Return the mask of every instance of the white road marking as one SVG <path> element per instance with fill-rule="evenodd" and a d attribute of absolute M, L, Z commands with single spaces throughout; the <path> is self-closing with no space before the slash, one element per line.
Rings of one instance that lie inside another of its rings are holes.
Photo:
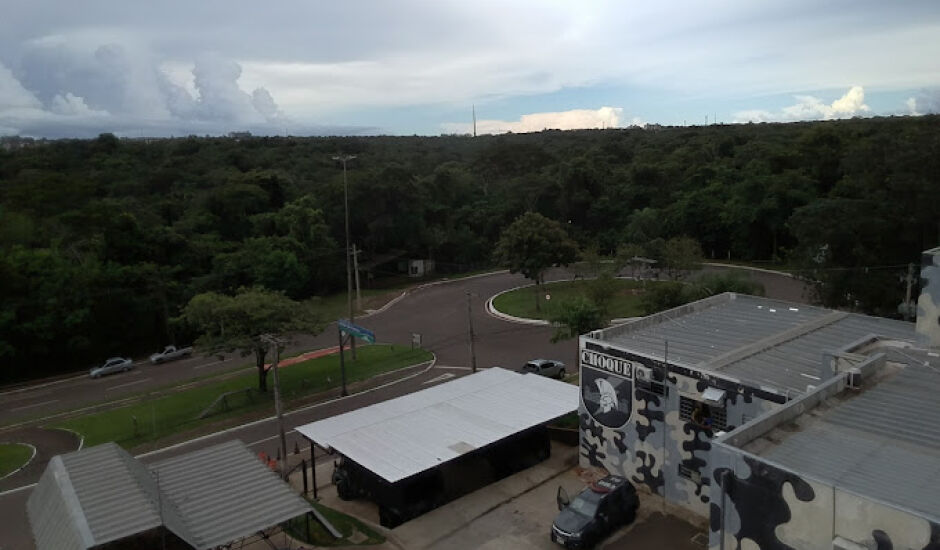
<path fill-rule="evenodd" d="M 124 387 L 141 383 L 146 382 L 151 380 L 151 378 L 146 378 L 118 385 L 107 388 L 106 391 L 109 391 Z"/>
<path fill-rule="evenodd" d="M 46 401 L 29 405 L 22 406 L 14 408 L 9 409 L 10 411 L 14 411 L 27 409 L 40 406 L 45 405 L 59 401 L 57 398 L 52 400 Z"/>
<path fill-rule="evenodd" d="M 471 367 L 461 366 L 436 365 L 435 368 L 443 369 L 464 370 L 472 370 Z M 478 367 L 478 369 L 482 368 L 484 367 Z"/>
<path fill-rule="evenodd" d="M 421 384 L 425 385 L 440 382 L 454 377 L 456 375 L 449 373 L 445 373 L 426 381 Z"/>

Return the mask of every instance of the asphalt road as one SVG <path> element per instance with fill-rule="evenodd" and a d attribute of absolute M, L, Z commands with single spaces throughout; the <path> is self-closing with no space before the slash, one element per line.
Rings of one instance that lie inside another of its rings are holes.
<path fill-rule="evenodd" d="M 550 342 L 552 331 L 549 327 L 512 323 L 494 318 L 485 312 L 484 304 L 489 297 L 503 290 L 529 284 L 521 275 L 500 273 L 423 286 L 415 290 L 383 311 L 359 320 L 360 324 L 374 331 L 381 342 L 410 345 L 413 332 L 421 335 L 423 347 L 434 352 L 437 359 L 436 366 L 404 381 L 365 393 L 323 403 L 292 412 L 287 417 L 287 426 L 290 431 L 296 426 L 415 391 L 452 377 L 467 374 L 470 362 L 468 335 L 468 291 L 475 336 L 476 364 L 481 367 L 500 366 L 516 370 L 527 360 L 538 357 L 559 359 L 570 365 L 576 365 L 577 340 L 570 340 L 555 344 Z M 131 372 L 94 380 L 83 376 L 43 383 L 0 393 L 0 423 L 39 418 L 59 411 L 128 397 L 134 394 L 232 368 L 246 358 L 230 357 L 222 362 L 215 358 L 196 357 L 159 366 L 143 365 Z M 270 419 L 145 455 L 142 460 L 153 461 L 235 438 L 241 439 L 256 452 L 264 451 L 272 456 L 276 451 L 276 429 Z M 25 505 L 30 489 L 0 493 L 0 550 L 32 547 L 25 515 Z M 751 276 L 765 285 L 768 297 L 797 301 L 807 301 L 802 283 L 780 275 L 750 271 Z M 319 335 L 300 337 L 290 350 L 298 351 L 336 346 L 338 338 L 334 324 Z M 36 463 L 26 477 L 20 476 L 14 483 L 30 484 L 42 473 L 41 464 Z M 288 449 L 308 447 L 295 432 L 288 431 Z M 564 270 L 552 270 L 545 280 L 569 278 Z M 369 382 L 374 385 L 385 382 L 380 378 Z M 8 480 L 0 489 L 10 489 Z M 407 371 L 393 376 L 406 376 Z"/>

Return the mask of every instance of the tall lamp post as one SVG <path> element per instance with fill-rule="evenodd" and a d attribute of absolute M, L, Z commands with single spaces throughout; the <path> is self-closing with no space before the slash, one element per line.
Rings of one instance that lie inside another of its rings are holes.
<path fill-rule="evenodd" d="M 350 323 L 354 323 L 354 314 L 352 302 L 352 272 L 350 246 L 349 213 L 347 175 L 347 162 L 356 158 L 356 155 L 343 154 L 331 157 L 333 160 L 342 162 L 343 168 L 344 192 L 345 228 L 346 263 L 347 279 L 347 291 L 348 315 Z M 352 360 L 356 361 L 355 338 L 351 335 L 349 335 L 351 356 Z"/>

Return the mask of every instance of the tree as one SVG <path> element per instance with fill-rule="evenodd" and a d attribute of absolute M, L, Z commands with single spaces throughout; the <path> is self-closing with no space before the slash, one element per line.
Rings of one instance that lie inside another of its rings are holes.
<path fill-rule="evenodd" d="M 565 230 L 557 221 L 551 220 L 537 213 L 527 212 L 517 219 L 504 230 L 496 246 L 495 257 L 498 262 L 509 266 L 511 273 L 521 273 L 527 278 L 535 282 L 536 302 L 536 309 L 540 311 L 540 294 L 544 271 L 554 265 L 567 265 L 577 258 L 577 246 L 568 236 Z"/>
<path fill-rule="evenodd" d="M 575 337 L 595 329 L 602 325 L 602 311 L 590 300 L 580 296 L 561 303 L 548 319 L 556 328 L 551 340 L 553 343 L 562 340 Z"/>
<path fill-rule="evenodd" d="M 700 269 L 703 256 L 700 245 L 696 240 L 686 237 L 680 237 L 667 240 L 663 246 L 660 264 L 666 271 L 668 277 L 673 280 L 677 280 L 686 273 L 695 270 Z"/>
<path fill-rule="evenodd" d="M 259 390 L 267 391 L 266 379 L 265 358 L 269 345 L 262 337 L 266 335 L 286 336 L 290 333 L 301 331 L 314 333 L 320 330 L 321 324 L 314 308 L 315 302 L 295 302 L 281 293 L 257 287 L 241 289 L 233 296 L 209 292 L 195 295 L 185 307 L 180 319 L 197 330 L 200 334 L 195 343 L 198 348 L 207 353 L 241 350 L 242 355 L 254 354 L 259 377 Z"/>

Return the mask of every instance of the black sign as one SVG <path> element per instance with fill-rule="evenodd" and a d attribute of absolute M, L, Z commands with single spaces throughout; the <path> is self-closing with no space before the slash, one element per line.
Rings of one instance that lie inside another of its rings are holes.
<path fill-rule="evenodd" d="M 589 366 L 582 361 L 580 384 L 581 388 L 582 400 L 589 414 L 600 424 L 612 428 L 621 428 L 630 420 L 632 409 L 633 384 L 631 379 Z"/>

